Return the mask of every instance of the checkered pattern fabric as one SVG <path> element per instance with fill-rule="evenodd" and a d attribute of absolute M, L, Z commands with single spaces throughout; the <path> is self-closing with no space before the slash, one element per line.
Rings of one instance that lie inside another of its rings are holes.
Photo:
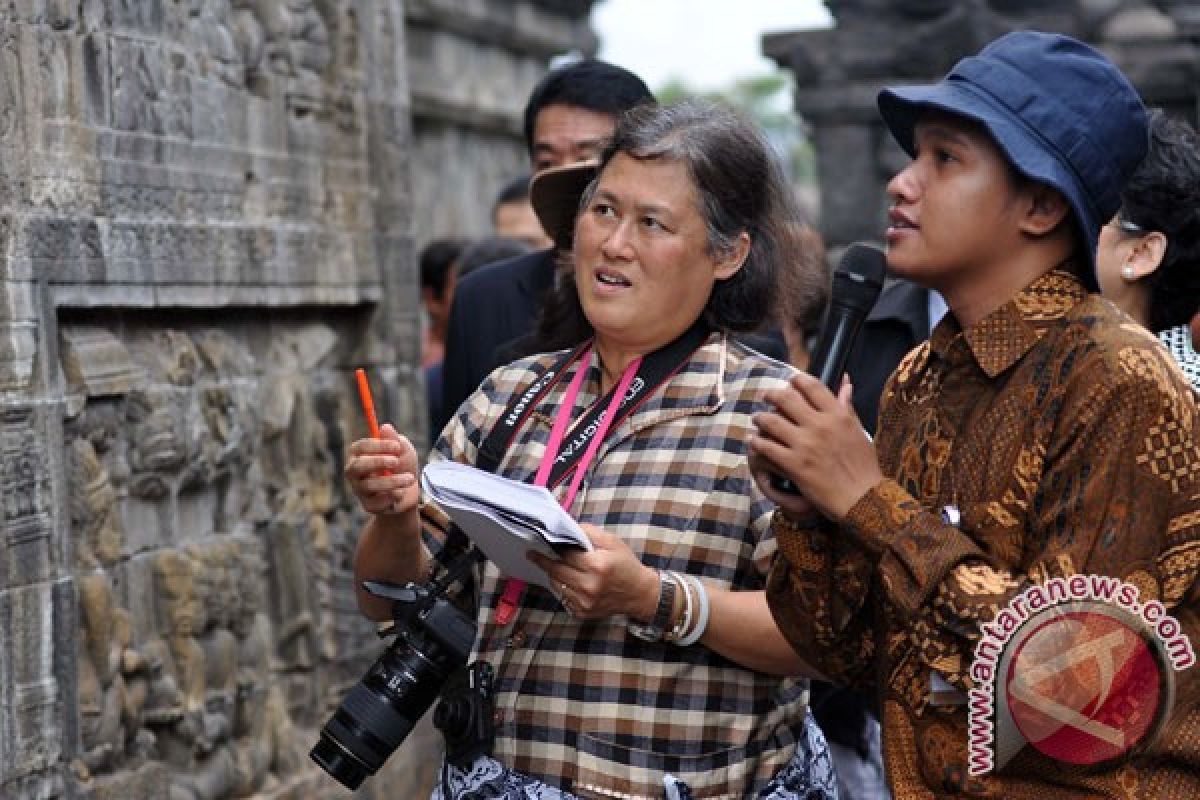
<path fill-rule="evenodd" d="M 774 522 L 781 557 L 770 575 L 767 598 L 783 631 L 813 659 L 814 667 L 838 681 L 874 688 L 881 700 L 885 761 L 895 797 L 1038 798 L 1057 796 L 1186 798 L 1200 796 L 1200 669 L 1178 671 L 1172 719 L 1160 738 L 1124 764 L 1100 771 L 1057 762 L 1026 746 L 999 774 L 969 776 L 966 692 L 974 687 L 971 666 L 981 627 L 1031 584 L 1082 573 L 1120 578 L 1139 588 L 1142 603 L 1160 600 L 1195 644 L 1200 644 L 1200 426 L 1194 394 L 1164 348 L 1147 332 L 1063 271 L 1044 276 L 965 332 L 949 317 L 898 368 L 885 389 L 876 444 L 885 480 L 852 507 L 841 528 L 797 529 L 780 513 Z"/>
<path fill-rule="evenodd" d="M 699 645 L 687 647 L 642 641 L 630 634 L 622 617 L 582 623 L 566 613 L 552 594 L 530 585 L 515 621 L 501 630 L 493 619 L 501 583 L 490 563 L 480 570 L 479 634 L 474 655 L 496 667 L 498 735 L 493 755 L 504 765 L 584 797 L 661 798 L 665 773 L 685 780 L 697 798 L 745 798 L 762 789 L 789 760 L 806 728 L 806 684 L 751 672 Z M 771 507 L 749 474 L 745 450 L 753 414 L 764 408 L 763 392 L 783 385 L 793 370 L 755 354 L 723 335 L 713 334 L 670 381 L 609 433 L 600 448 L 570 510 L 579 522 L 595 524 L 620 535 L 646 565 L 697 575 L 712 587 L 760 591 L 775 550 L 769 529 Z M 463 406 L 438 443 L 433 457 L 473 463 L 479 444 L 509 404 L 556 355 L 542 355 L 496 370 Z M 574 421 L 598 398 L 600 371 L 594 355 L 575 364 L 539 403 L 497 470 L 509 478 L 531 482 L 542 457 L 559 404 L 576 368 L 590 370 L 571 415 Z"/>

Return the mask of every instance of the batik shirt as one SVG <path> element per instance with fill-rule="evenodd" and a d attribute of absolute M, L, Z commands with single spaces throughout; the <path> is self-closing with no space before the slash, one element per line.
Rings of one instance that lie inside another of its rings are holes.
<path fill-rule="evenodd" d="M 493 756 L 506 766 L 583 797 L 661 798 L 666 773 L 685 781 L 697 799 L 753 797 L 790 758 L 804 732 L 806 685 L 744 669 L 704 647 L 646 642 L 630 634 L 624 617 L 582 622 L 569 615 L 549 592 L 530 584 L 514 622 L 497 628 L 494 611 L 503 585 L 490 563 L 480 573 L 479 632 L 473 657 L 488 661 L 496 670 L 498 726 Z M 747 467 L 746 443 L 753 430 L 751 416 L 765 407 L 764 392 L 783 386 L 793 370 L 754 354 L 725 336 L 714 334 L 664 386 L 607 433 L 569 510 L 579 522 L 596 524 L 621 537 L 646 565 L 697 575 L 712 589 L 762 590 L 775 548 L 769 529 L 772 506 L 756 487 Z M 473 464 L 481 442 L 514 397 L 562 354 L 535 356 L 495 371 L 464 405 L 436 447 L 435 456 Z M 506 477 L 532 483 L 565 391 L 577 369 L 588 370 L 570 419 L 578 420 L 599 395 L 600 370 L 594 354 L 568 368 L 525 423 L 496 471 Z M 568 480 L 555 493 L 561 498 Z"/>
<path fill-rule="evenodd" d="M 1191 798 L 1200 796 L 1200 716 L 1196 666 L 1175 673 L 1175 702 L 1168 725 L 1143 754 L 1098 771 L 1068 765 L 1027 744 L 1000 771 L 974 777 L 969 767 L 967 698 L 987 688 L 988 672 L 971 669 L 975 650 L 986 628 L 1021 616 L 999 617 L 1019 593 L 1079 574 L 1113 577 L 1136 588 L 1142 606 L 1158 601 L 1181 623 L 1183 634 L 1199 647 L 1197 569 L 1200 564 L 1200 456 L 1197 445 L 1197 409 L 1190 388 L 1155 338 L 1064 272 L 1050 272 L 966 331 L 950 315 L 898 367 L 885 389 L 875 445 L 885 479 L 858 501 L 841 524 L 797 525 L 779 511 L 773 523 L 781 555 L 769 578 L 768 601 L 782 629 L 809 663 L 835 681 L 878 692 L 887 772 L 896 798 L 960 797 L 1025 798 L 1096 797 Z"/>

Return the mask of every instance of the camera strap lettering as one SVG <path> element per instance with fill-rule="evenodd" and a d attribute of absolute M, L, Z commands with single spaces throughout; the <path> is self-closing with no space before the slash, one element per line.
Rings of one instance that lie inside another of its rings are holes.
<path fill-rule="evenodd" d="M 490 472 L 495 472 L 519 430 L 545 394 L 560 382 L 568 367 L 591 349 L 591 339 L 566 354 L 551 366 L 545 368 L 521 394 L 511 402 L 505 412 L 480 445 L 475 464 L 477 468 Z"/>
<path fill-rule="evenodd" d="M 572 411 L 587 371 L 582 362 L 560 404 L 534 484 L 554 488 L 571 475 L 571 481 L 560 503 L 569 509 L 590 463 L 608 432 L 630 415 L 676 373 L 707 337 L 708 329 L 699 322 L 670 344 L 631 363 L 624 371 L 617 385 L 604 396 L 597 399 L 572 427 L 570 439 L 565 441 Z M 538 377 L 511 405 L 480 449 L 480 456 L 502 454 L 543 395 L 560 380 L 571 363 L 590 354 L 591 345 L 589 341 Z M 525 581 L 510 578 L 506 582 L 497 610 L 497 623 L 505 626 L 515 614 L 525 587 Z M 493 472 L 500 460 L 485 464 L 477 460 L 477 466 Z M 505 446 L 498 450 L 491 440 L 503 437 Z"/>

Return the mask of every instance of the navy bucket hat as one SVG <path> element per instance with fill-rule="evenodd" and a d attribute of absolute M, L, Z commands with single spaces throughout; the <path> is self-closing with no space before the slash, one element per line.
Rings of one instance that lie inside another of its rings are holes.
<path fill-rule="evenodd" d="M 1147 114 L 1138 93 L 1116 66 L 1094 48 L 1064 35 L 1019 30 L 993 41 L 976 55 L 961 59 L 938 84 L 884 89 L 877 100 L 880 113 L 896 140 L 911 155 L 915 155 L 913 128 L 920 114 L 927 109 L 939 109 L 981 123 L 1020 174 L 1057 189 L 1068 199 L 1090 261 L 1084 278 L 1092 291 L 1099 291 L 1095 275 L 1095 251 L 1100 228 L 1118 211 L 1122 187 L 1144 157 L 1148 143 Z"/>

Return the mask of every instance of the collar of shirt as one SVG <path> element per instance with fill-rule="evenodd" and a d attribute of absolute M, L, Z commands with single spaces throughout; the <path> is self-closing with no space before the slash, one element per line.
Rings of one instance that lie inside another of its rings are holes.
<path fill-rule="evenodd" d="M 665 420 L 695 414 L 712 414 L 723 404 L 724 369 L 728 337 L 715 331 L 685 364 L 665 388 L 650 387 L 651 394 L 638 408 L 637 412 L 609 432 L 608 438 L 613 441 Z M 583 383 L 573 412 L 578 415 L 599 397 L 601 370 L 594 349 L 583 362 L 578 362 L 538 404 L 530 419 L 548 428 L 553 424 L 574 369 L 584 368 L 590 371 Z"/>
<path fill-rule="evenodd" d="M 1064 267 L 1045 273 L 1019 292 L 1010 300 L 967 329 L 961 329 L 953 315 L 948 313 L 934 330 L 929 343 L 931 353 L 938 358 L 953 362 L 969 356 L 989 378 L 995 378 L 1021 359 L 1042 337 L 1050 324 L 1062 318 L 1088 294 L 1077 277 Z"/>

